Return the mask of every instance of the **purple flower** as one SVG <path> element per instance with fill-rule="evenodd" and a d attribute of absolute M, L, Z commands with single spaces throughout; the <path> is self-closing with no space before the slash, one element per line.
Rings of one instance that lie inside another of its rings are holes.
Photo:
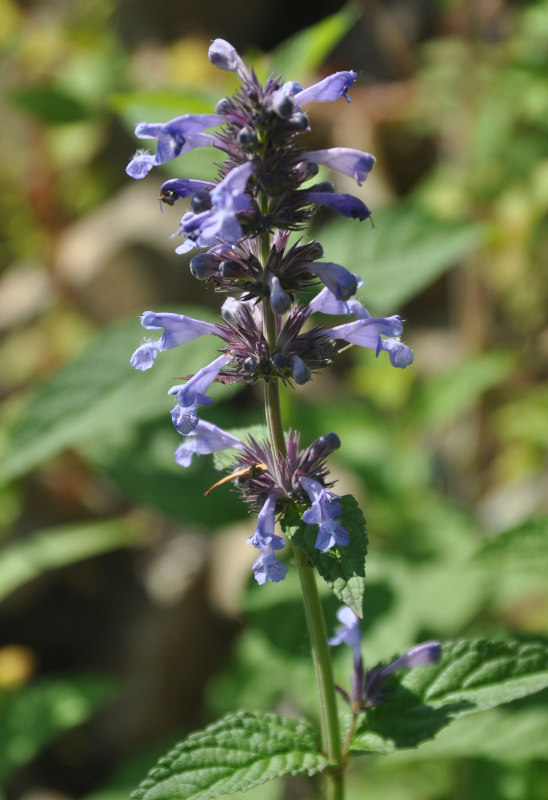
<path fill-rule="evenodd" d="M 195 179 L 183 179 L 175 178 L 164 182 L 160 189 L 160 199 L 171 206 L 180 197 L 187 197 L 197 192 L 210 190 L 216 185 L 212 182 Z"/>
<path fill-rule="evenodd" d="M 327 286 L 309 302 L 308 307 L 312 313 L 317 312 L 333 315 L 353 315 L 359 319 L 367 319 L 372 316 L 359 301 L 355 299 L 351 299 L 344 301 L 337 298 Z M 362 282 L 358 275 L 354 275 L 357 281 L 359 287 Z"/>
<path fill-rule="evenodd" d="M 252 567 L 256 580 L 259 585 L 264 585 L 267 579 L 273 582 L 279 582 L 284 579 L 288 571 L 288 567 L 275 556 L 272 547 L 268 545 L 261 548 L 261 553 Z"/>
<path fill-rule="evenodd" d="M 349 545 L 349 533 L 344 527 L 335 521 L 342 511 L 340 503 L 335 500 L 338 496 L 324 488 L 318 481 L 303 476 L 298 479 L 301 485 L 308 495 L 312 503 L 312 507 L 303 513 L 303 521 L 310 525 L 319 524 L 319 530 L 315 545 L 318 550 L 325 551 L 335 545 L 345 546 Z"/>
<path fill-rule="evenodd" d="M 203 420 L 199 420 L 190 434 L 185 435 L 185 439 L 176 451 L 175 456 L 177 463 L 184 467 L 188 467 L 191 463 L 193 456 L 208 454 L 230 448 L 241 449 L 242 443 L 238 438 L 209 422 Z"/>
<path fill-rule="evenodd" d="M 256 532 L 247 540 L 247 544 L 251 544 L 262 551 L 253 566 L 253 570 L 257 584 L 262 585 L 268 580 L 278 582 L 284 579 L 288 569 L 274 554 L 275 550 L 282 549 L 285 545 L 285 539 L 274 534 L 275 520 L 276 493 L 270 492 L 258 516 Z"/>
<path fill-rule="evenodd" d="M 210 193 L 212 208 L 198 213 L 188 212 L 182 217 L 179 235 L 184 235 L 188 237 L 184 244 L 176 248 L 176 252 L 183 253 L 196 246 L 201 247 L 209 247 L 218 243 L 233 243 L 242 237 L 243 232 L 236 215 L 249 209 L 252 201 L 245 192 L 246 184 L 254 169 L 253 163 L 249 161 L 232 169 L 225 177 Z"/>
<path fill-rule="evenodd" d="M 397 337 L 403 332 L 403 325 L 399 315 L 386 318 L 363 318 L 353 322 L 325 329 L 324 333 L 334 339 L 341 339 L 350 343 L 359 345 L 376 351 L 376 357 L 383 350 L 389 353 L 390 360 L 393 366 L 404 368 L 413 362 L 413 353 L 411 349 L 402 343 L 396 338 L 382 338 L 382 336 Z"/>
<path fill-rule="evenodd" d="M 214 402 L 205 393 L 213 382 L 222 368 L 231 361 L 231 355 L 222 355 L 200 370 L 185 384 L 174 386 L 169 390 L 168 394 L 177 394 L 177 403 L 171 412 L 173 424 L 181 434 L 187 435 L 195 429 L 198 423 L 197 408 L 199 404 L 209 405 Z"/>
<path fill-rule="evenodd" d="M 144 371 L 152 367 L 158 353 L 190 341 L 203 335 L 216 333 L 216 328 L 214 324 L 198 320 L 182 315 L 174 313 L 156 313 L 152 311 L 146 311 L 141 316 L 141 325 L 148 330 L 164 330 L 163 334 L 159 340 L 146 342 L 141 345 L 133 354 L 130 360 L 131 365 L 136 369 Z"/>
<path fill-rule="evenodd" d="M 367 206 L 358 198 L 350 194 L 338 193 L 327 191 L 307 191 L 306 196 L 307 202 L 325 205 L 345 217 L 357 219 L 361 221 L 371 217 L 371 212 Z"/>
<path fill-rule="evenodd" d="M 224 39 L 218 38 L 211 43 L 208 53 L 208 57 L 211 63 L 219 69 L 225 71 L 235 72 L 242 81 L 247 82 L 251 80 L 251 75 L 248 69 L 234 47 Z"/>
<path fill-rule="evenodd" d="M 357 291 L 358 285 L 358 280 L 355 275 L 345 268 L 337 264 L 329 262 L 327 263 L 311 262 L 308 266 L 308 270 L 317 276 L 332 293 L 337 300 L 347 301 Z"/>
<path fill-rule="evenodd" d="M 361 653 L 360 649 L 362 636 L 357 615 L 348 606 L 342 606 L 337 612 L 337 617 L 341 625 L 338 627 L 334 636 L 328 640 L 328 645 L 335 646 L 343 643 L 347 645 L 353 650 L 355 663 L 361 662 Z"/>
<path fill-rule="evenodd" d="M 319 102 L 331 102 L 343 96 L 349 103 L 350 99 L 346 93 L 352 86 L 356 77 L 356 73 L 352 70 L 348 71 L 341 71 L 328 76 L 319 82 L 305 89 L 295 82 L 289 82 L 282 87 L 283 91 L 293 97 L 296 107 L 312 101 Z"/>
<path fill-rule="evenodd" d="M 225 120 L 218 114 L 187 114 L 170 120 L 166 124 L 141 122 L 136 126 L 135 133 L 138 138 L 156 138 L 158 142 L 156 153 L 153 155 L 146 151 L 138 151 L 126 168 L 127 174 L 136 179 L 144 178 L 153 166 L 167 162 L 199 146 L 222 146 L 220 140 L 209 134 L 201 133 L 205 129 L 220 124 Z"/>
<path fill-rule="evenodd" d="M 402 656 L 385 666 L 381 664 L 374 667 L 361 676 L 361 685 L 359 697 L 359 708 L 364 709 L 378 705 L 385 701 L 386 691 L 382 686 L 390 676 L 400 670 L 431 665 L 438 662 L 441 657 L 441 644 L 436 641 L 429 641 L 413 647 Z"/>
<path fill-rule="evenodd" d="M 335 171 L 355 179 L 359 186 L 364 181 L 374 165 L 376 160 L 374 156 L 368 153 L 350 148 L 338 147 L 321 150 L 311 151 L 304 153 L 304 157 L 308 163 L 319 164 L 323 164 Z"/>
<path fill-rule="evenodd" d="M 251 544 L 258 549 L 268 545 L 274 550 L 281 550 L 286 544 L 284 539 L 274 533 L 275 523 L 275 511 L 277 496 L 276 492 L 270 492 L 258 515 L 257 523 L 257 527 L 253 535 L 247 539 L 247 544 Z"/>

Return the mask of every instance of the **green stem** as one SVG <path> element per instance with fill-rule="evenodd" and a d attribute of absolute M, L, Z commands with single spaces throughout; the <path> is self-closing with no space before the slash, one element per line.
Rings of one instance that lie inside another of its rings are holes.
<path fill-rule="evenodd" d="M 326 800 L 344 800 L 343 756 L 341 750 L 341 741 L 331 660 L 323 611 L 313 568 L 303 550 L 294 545 L 295 557 L 299 572 L 320 703 L 320 713 L 323 749 L 333 766 L 326 773 Z M 277 381 L 265 382 L 265 410 L 269 433 L 273 447 L 285 457 L 287 453 L 280 404 L 279 385 Z M 270 348 L 274 349 L 276 338 L 276 320 L 267 298 L 263 304 L 264 311 L 265 333 Z M 265 253 L 265 243 L 263 239 L 263 258 Z"/>

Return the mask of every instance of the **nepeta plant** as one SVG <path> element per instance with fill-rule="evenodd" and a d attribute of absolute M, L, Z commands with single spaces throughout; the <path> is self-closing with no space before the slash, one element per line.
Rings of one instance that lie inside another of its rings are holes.
<path fill-rule="evenodd" d="M 208 51 L 214 66 L 236 73 L 242 84 L 234 95 L 218 101 L 214 114 L 186 114 L 164 123 L 139 123 L 137 137 L 158 140 L 155 154 L 140 149 L 126 168 L 131 178 L 142 179 L 153 168 L 197 147 L 211 146 L 220 162 L 217 182 L 188 178 L 169 179 L 161 186 L 160 199 L 171 207 L 181 198 L 190 198 L 191 209 L 183 213 L 177 234 L 182 240 L 176 252 L 192 252 L 191 273 L 225 295 L 218 324 L 167 312 L 146 311 L 140 319 L 146 331 L 162 331 L 160 338 L 146 338 L 130 359 L 136 370 L 149 370 L 160 353 L 203 336 L 217 336 L 220 355 L 182 383 L 168 390 L 175 400 L 171 418 L 182 439 L 174 458 L 186 468 L 195 456 L 229 450 L 235 454 L 228 475 L 206 492 L 231 479 L 257 521 L 246 543 L 259 551 L 252 570 L 258 584 L 282 581 L 290 568 L 299 571 L 320 701 L 321 740 L 310 722 L 241 711 L 188 738 L 162 760 L 136 792 L 136 798 L 211 798 L 245 789 L 281 775 L 324 773 L 327 798 L 343 798 L 347 755 L 420 743 L 453 718 L 471 710 L 473 697 L 457 698 L 472 670 L 482 668 L 482 683 L 490 675 L 486 663 L 504 659 L 496 674 L 511 675 L 516 652 L 490 648 L 488 643 L 456 643 L 442 646 L 436 641 L 419 644 L 386 665 L 364 669 L 360 648 L 367 539 L 364 519 L 352 496 L 338 497 L 326 460 L 342 445 L 336 432 L 323 432 L 313 443 L 302 442 L 298 431 L 285 429 L 280 407 L 280 384 L 296 391 L 352 344 L 368 348 L 378 356 L 385 352 L 393 367 L 404 368 L 413 362 L 413 353 L 400 339 L 403 325 L 399 316 L 373 317 L 355 297 L 360 278 L 338 263 L 323 261 L 321 243 L 291 234 L 304 228 L 321 205 L 358 223 L 372 214 L 358 197 L 337 193 L 330 182 L 312 183 L 321 164 L 363 183 L 376 161 L 371 154 L 344 147 L 307 151 L 300 140 L 309 129 L 308 104 L 346 100 L 356 76 L 352 71 L 338 72 L 307 88 L 272 75 L 263 86 L 229 43 L 217 38 Z M 264 384 L 266 437 L 239 437 L 201 418 L 202 407 L 213 403 L 208 391 L 213 382 Z M 329 645 L 347 643 L 355 654 L 350 693 L 334 685 Z M 338 616 L 343 627 L 328 641 L 316 579 L 320 575 L 343 604 Z M 342 738 L 336 700 L 336 688 L 351 709 Z M 328 315 L 352 317 L 352 321 L 331 325 Z M 400 686 L 393 675 L 409 668 Z M 284 536 L 276 534 L 277 521 Z"/>

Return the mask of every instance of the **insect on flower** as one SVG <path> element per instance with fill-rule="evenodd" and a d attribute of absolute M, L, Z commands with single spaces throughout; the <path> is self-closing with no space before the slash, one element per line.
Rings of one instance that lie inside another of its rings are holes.
<path fill-rule="evenodd" d="M 173 189 L 167 188 L 166 189 L 162 188 L 159 195 L 159 200 L 163 203 L 170 205 L 168 206 L 173 206 L 178 198 L 177 193 Z"/>
<path fill-rule="evenodd" d="M 251 466 L 238 470 L 230 475 L 224 477 L 217 482 L 204 492 L 204 496 L 209 496 L 212 491 L 219 486 L 230 481 L 246 478 L 254 479 L 264 473 L 268 470 L 268 466 L 263 463 L 253 463 Z"/>

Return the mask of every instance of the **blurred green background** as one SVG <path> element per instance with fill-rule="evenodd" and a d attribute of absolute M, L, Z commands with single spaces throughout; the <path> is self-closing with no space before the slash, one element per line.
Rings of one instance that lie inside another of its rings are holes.
<path fill-rule="evenodd" d="M 250 580 L 252 520 L 226 486 L 207 500 L 202 493 L 217 477 L 207 457 L 185 472 L 172 461 L 178 438 L 170 423 L 167 392 L 174 376 L 192 373 L 214 355 L 215 343 L 199 341 L 165 354 L 150 374 L 132 372 L 127 360 L 143 336 L 136 316 L 144 310 L 185 310 L 214 319 L 221 300 L 189 276 L 188 259 L 172 252 L 181 207 L 158 209 L 157 190 L 166 176 L 213 177 L 209 151 L 190 153 L 135 183 L 123 171 L 137 146 L 132 129 L 139 120 L 164 121 L 185 112 L 206 112 L 235 87 L 232 76 L 213 69 L 207 59 L 207 44 L 217 35 L 230 40 L 264 77 L 273 69 L 306 85 L 340 68 L 357 70 L 351 102 L 311 106 L 307 149 L 343 145 L 373 152 L 379 162 L 362 188 L 336 175 L 338 189 L 360 195 L 373 211 L 374 227 L 320 213 L 313 226 L 327 256 L 363 276 L 360 298 L 374 314 L 400 313 L 406 320 L 405 341 L 415 349 L 415 365 L 402 372 L 369 352 L 346 352 L 333 369 L 283 398 L 286 423 L 301 430 L 304 443 L 334 429 L 344 444 L 330 463 L 340 491 L 357 495 L 369 528 L 364 655 L 369 666 L 427 637 L 547 638 L 548 632 L 547 546 L 548 332 L 548 2 L 373 0 L 314 3 L 314 11 L 279 0 L 190 3 L 88 0 L 0 1 L 0 295 L 1 453 L 0 524 L 0 783 L 5 798 L 123 800 L 159 755 L 179 737 L 237 707 L 316 716 L 315 696 L 294 568 L 284 584 L 258 589 Z M 457 722 L 435 741 L 391 757 L 358 759 L 351 773 L 349 797 L 391 800 L 542 800 L 548 796 L 548 696 L 542 695 Z M 220 389 L 206 418 L 228 428 L 262 422 L 260 392 Z M 307 783 L 295 778 L 246 793 L 249 800 L 313 797 Z M 334 653 L 338 682 L 347 686 L 351 661 L 339 651 Z M 326 595 L 327 626 L 333 631 L 337 604 Z"/>

